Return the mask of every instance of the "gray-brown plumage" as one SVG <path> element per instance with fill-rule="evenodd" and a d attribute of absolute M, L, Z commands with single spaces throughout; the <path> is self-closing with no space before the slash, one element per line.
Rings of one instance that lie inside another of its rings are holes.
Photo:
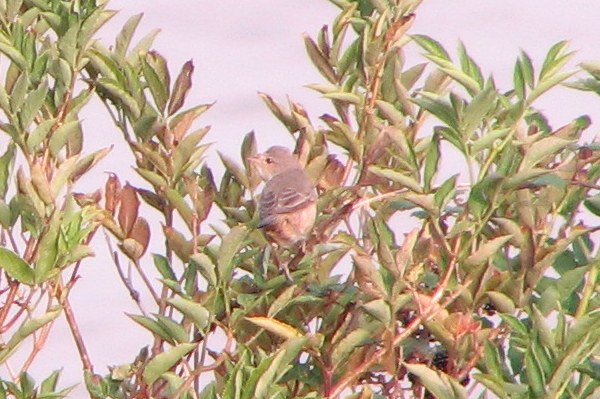
<path fill-rule="evenodd" d="M 304 241 L 314 224 L 316 216 L 316 207 L 317 193 L 315 187 L 306 174 L 301 164 L 286 147 L 275 146 L 270 148 L 265 152 L 249 158 L 251 162 L 256 168 L 259 174 L 266 183 L 259 200 L 260 221 L 258 227 L 264 228 L 269 237 L 281 246 L 288 247 L 298 242 Z"/>

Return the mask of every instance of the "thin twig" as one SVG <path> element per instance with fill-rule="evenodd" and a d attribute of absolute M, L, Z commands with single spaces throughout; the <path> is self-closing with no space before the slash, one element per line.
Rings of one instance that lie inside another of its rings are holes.
<path fill-rule="evenodd" d="M 129 293 L 131 297 L 138 307 L 143 315 L 147 317 L 147 313 L 141 304 L 139 292 L 134 288 L 130 280 L 124 273 L 121 266 L 119 259 L 118 254 L 113 248 L 108 234 L 104 232 L 106 242 L 117 270 L 119 276 Z"/>
<path fill-rule="evenodd" d="M 182 394 L 189 389 L 192 384 L 198 376 L 205 372 L 214 370 L 221 365 L 226 358 L 229 351 L 233 342 L 233 337 L 231 332 L 227 331 L 227 341 L 225 347 L 220 356 L 216 359 L 214 363 L 208 366 L 198 365 L 195 369 L 179 388 L 171 398 L 172 399 L 179 399 Z M 204 338 L 206 341 L 207 337 Z"/>
<path fill-rule="evenodd" d="M 7 298 L 4 304 L 0 310 L 0 334 L 6 331 L 4 328 L 4 323 L 11 307 L 14 301 L 19 285 L 19 283 L 15 281 L 17 280 L 13 280 L 9 282 L 10 290 Z"/>
<path fill-rule="evenodd" d="M 54 323 L 54 320 L 53 320 L 42 327 L 40 336 L 35 340 L 33 348 L 30 354 L 21 369 L 21 373 L 27 370 L 31 365 L 39 353 L 43 348 L 48 337 L 51 327 Z"/>
<path fill-rule="evenodd" d="M 396 336 L 392 342 L 392 346 L 395 347 L 415 332 L 421 324 L 435 316 L 440 310 L 444 309 L 448 306 L 461 294 L 463 290 L 471 284 L 472 280 L 467 280 L 453 292 L 447 296 L 443 303 L 436 307 L 437 303 L 441 298 L 441 295 L 432 296 L 432 301 L 428 309 L 423 313 L 415 317 L 406 327 L 403 331 Z M 377 351 L 367 360 L 355 369 L 345 375 L 336 385 L 327 397 L 330 398 L 336 398 L 358 378 L 370 368 L 383 358 L 388 352 L 387 347 L 383 347 Z"/>
<path fill-rule="evenodd" d="M 63 307 L 68 324 L 75 342 L 85 371 L 93 373 L 93 365 L 90 359 L 84 342 L 83 337 L 80 331 L 67 295 L 65 295 L 61 302 Z"/>
<path fill-rule="evenodd" d="M 146 286 L 146 287 L 157 304 L 158 305 L 160 305 L 162 301 L 154 289 L 150 281 L 146 275 L 141 268 L 138 261 L 136 260 L 131 262 L 133 263 L 133 264 L 138 273 L 142 279 L 142 280 Z"/>

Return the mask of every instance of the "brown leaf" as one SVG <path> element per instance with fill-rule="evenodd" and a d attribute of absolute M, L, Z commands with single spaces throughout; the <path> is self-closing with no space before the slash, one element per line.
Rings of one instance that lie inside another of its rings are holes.
<path fill-rule="evenodd" d="M 186 240 L 182 234 L 172 228 L 168 226 L 163 226 L 163 230 L 166 240 L 169 249 L 173 250 L 178 257 L 185 263 L 188 262 L 193 250 L 192 242 Z"/>
<path fill-rule="evenodd" d="M 378 136 L 376 140 L 369 146 L 367 151 L 365 155 L 365 166 L 367 166 L 375 163 L 379 160 L 385 157 L 388 153 L 390 147 L 393 143 L 389 135 L 386 131 L 382 131 Z"/>
<path fill-rule="evenodd" d="M 339 187 L 343 184 L 343 180 L 345 172 L 345 168 L 343 164 L 337 159 L 335 155 L 329 155 L 327 158 L 327 162 L 320 179 L 318 182 L 318 187 L 321 189 L 326 190 L 335 188 Z"/>
<path fill-rule="evenodd" d="M 255 131 L 251 131 L 245 135 L 242 145 L 241 154 L 242 160 L 247 172 L 251 190 L 255 190 L 262 181 L 262 180 L 255 167 L 252 167 L 251 163 L 248 158 L 254 157 L 257 153 L 257 144 L 255 135 Z"/>
<path fill-rule="evenodd" d="M 110 214 L 114 216 L 116 208 L 120 201 L 121 184 L 117 176 L 113 173 L 109 173 L 109 177 L 105 185 L 105 208 Z"/>
<path fill-rule="evenodd" d="M 202 192 L 201 201 L 198 202 L 198 206 L 197 210 L 200 221 L 204 221 L 208 216 L 214 201 L 214 196 L 215 196 L 213 187 L 209 183 L 204 188 Z M 198 209 L 201 205 L 202 209 Z"/>
<path fill-rule="evenodd" d="M 183 105 L 186 97 L 192 85 L 191 79 L 194 69 L 192 60 L 188 60 L 183 66 L 175 82 L 171 98 L 169 103 L 168 110 L 168 116 L 172 115 L 180 109 Z"/>
<path fill-rule="evenodd" d="M 153 192 L 148 190 L 137 188 L 137 192 L 144 201 L 149 205 L 163 213 L 167 203 L 164 197 Z"/>
<path fill-rule="evenodd" d="M 140 202 L 137 196 L 136 190 L 128 182 L 125 187 L 121 191 L 120 200 L 121 198 L 118 220 L 121 228 L 127 236 L 129 236 L 137 219 Z"/>
<path fill-rule="evenodd" d="M 386 42 L 399 40 L 411 27 L 415 19 L 415 14 L 411 13 L 410 15 L 404 16 L 397 21 L 390 27 L 386 33 L 385 38 Z"/>
<path fill-rule="evenodd" d="M 99 189 L 91 193 L 86 194 L 82 193 L 73 193 L 74 198 L 78 205 L 82 207 L 89 205 L 96 205 L 101 201 L 102 195 L 100 189 Z"/>
<path fill-rule="evenodd" d="M 110 213 L 104 210 L 102 210 L 95 215 L 95 220 L 101 224 L 102 226 L 108 230 L 116 237 L 120 240 L 124 240 L 126 237 L 125 233 L 122 230 L 117 224 Z"/>
<path fill-rule="evenodd" d="M 294 151 L 300 163 L 304 166 L 306 166 L 309 157 L 310 151 L 310 145 L 304 134 L 300 134 L 296 144 L 296 147 Z"/>
<path fill-rule="evenodd" d="M 147 249 L 149 243 L 150 235 L 150 229 L 147 221 L 144 218 L 140 217 L 135 220 L 134 225 L 128 237 L 133 239 L 142 246 L 142 250 L 140 256 L 140 257 L 144 254 Z"/>
<path fill-rule="evenodd" d="M 269 108 L 273 114 L 275 116 L 283 123 L 290 132 L 296 132 L 299 128 L 296 121 L 292 116 L 291 113 L 273 99 L 273 98 L 266 94 L 258 91 L 258 94 Z"/>
<path fill-rule="evenodd" d="M 33 163 L 31 167 L 31 181 L 35 189 L 39 196 L 46 205 L 50 205 L 54 203 L 54 199 L 51 191 L 50 184 L 42 167 L 39 163 Z"/>
<path fill-rule="evenodd" d="M 122 250 L 125 255 L 134 261 L 137 261 L 143 254 L 145 250 L 142 244 L 141 244 L 132 238 L 126 238 L 123 242 L 119 244 L 119 248 Z"/>

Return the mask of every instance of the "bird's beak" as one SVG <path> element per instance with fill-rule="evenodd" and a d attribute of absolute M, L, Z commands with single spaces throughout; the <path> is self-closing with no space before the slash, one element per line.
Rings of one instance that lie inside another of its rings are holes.
<path fill-rule="evenodd" d="M 261 158 L 260 159 L 260 154 L 254 154 L 256 155 L 249 156 L 246 158 L 251 164 L 255 164 L 260 162 Z"/>

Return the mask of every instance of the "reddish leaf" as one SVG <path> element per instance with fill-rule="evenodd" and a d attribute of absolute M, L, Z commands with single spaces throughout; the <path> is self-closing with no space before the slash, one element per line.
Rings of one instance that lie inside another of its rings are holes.
<path fill-rule="evenodd" d="M 186 97 L 192 84 L 191 79 L 194 68 L 192 60 L 185 62 L 175 82 L 173 89 L 172 95 L 169 103 L 168 110 L 168 116 L 172 115 L 176 112 L 182 107 Z"/>
<path fill-rule="evenodd" d="M 125 187 L 121 190 L 120 197 L 120 206 L 118 220 L 121 228 L 127 236 L 129 236 L 138 217 L 138 213 L 140 202 L 137 196 L 136 190 L 128 182 Z"/>
<path fill-rule="evenodd" d="M 105 185 L 105 208 L 110 214 L 114 216 L 116 208 L 120 201 L 121 186 L 120 182 L 118 178 L 114 173 L 110 173 L 107 181 Z"/>

